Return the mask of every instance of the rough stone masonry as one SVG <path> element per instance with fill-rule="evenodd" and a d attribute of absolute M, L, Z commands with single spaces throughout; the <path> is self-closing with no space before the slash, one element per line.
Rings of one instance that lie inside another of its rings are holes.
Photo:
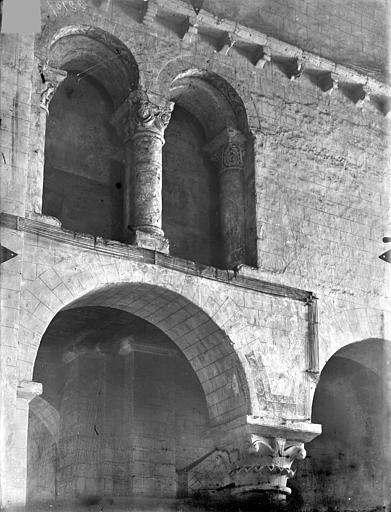
<path fill-rule="evenodd" d="M 390 511 L 391 494 L 389 267 L 377 257 L 385 250 L 382 238 L 389 235 L 389 156 L 387 145 L 391 90 L 388 84 L 387 51 L 387 4 L 381 0 L 321 3 L 313 0 L 218 1 L 148 0 L 42 0 L 40 33 L 1 33 L 1 179 L 0 511 L 83 510 L 201 510 Z"/>

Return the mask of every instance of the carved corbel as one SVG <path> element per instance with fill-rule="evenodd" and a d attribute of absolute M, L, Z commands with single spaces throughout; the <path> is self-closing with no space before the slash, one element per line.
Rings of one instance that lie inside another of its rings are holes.
<path fill-rule="evenodd" d="M 332 72 L 328 73 L 326 73 L 319 76 L 318 79 L 318 83 L 320 87 L 323 92 L 330 95 L 332 94 L 338 89 L 339 85 L 339 79 L 338 75 Z"/>
<path fill-rule="evenodd" d="M 362 108 L 367 104 L 370 102 L 371 96 L 371 92 L 368 86 L 366 85 L 362 85 L 357 101 L 355 103 L 358 108 Z"/>
<path fill-rule="evenodd" d="M 59 69 L 52 68 L 48 66 L 39 65 L 39 72 L 41 77 L 42 85 L 40 96 L 40 107 L 45 111 L 48 116 L 49 112 L 49 108 L 50 102 L 52 98 L 58 87 L 61 83 L 67 76 L 67 72 Z"/>
<path fill-rule="evenodd" d="M 272 58 L 271 53 L 271 49 L 268 47 L 264 46 L 256 54 L 254 63 L 255 67 L 259 69 L 263 69 L 266 64 L 270 62 L 271 62 Z"/>
<path fill-rule="evenodd" d="M 220 54 L 224 55 L 228 55 L 230 51 L 236 43 L 236 40 L 233 33 L 226 33 L 222 41 L 222 45 L 218 51 Z"/>
<path fill-rule="evenodd" d="M 275 59 L 279 67 L 284 74 L 292 81 L 300 78 L 304 70 L 304 61 L 301 54 L 300 54 L 295 57 L 276 57 Z"/>
<path fill-rule="evenodd" d="M 146 92 L 141 90 L 137 90 L 130 93 L 123 103 L 114 114 L 111 120 L 111 124 L 113 124 L 124 141 L 132 139 L 135 133 L 141 130 L 145 130 L 154 131 L 162 136 L 170 120 L 172 111 L 174 107 L 174 102 L 168 101 L 161 104 L 157 105 L 150 101 Z"/>
<path fill-rule="evenodd" d="M 304 61 L 300 58 L 296 58 L 298 59 L 295 59 L 292 66 L 288 72 L 289 73 L 289 77 L 291 81 L 295 80 L 301 77 L 304 70 Z"/>

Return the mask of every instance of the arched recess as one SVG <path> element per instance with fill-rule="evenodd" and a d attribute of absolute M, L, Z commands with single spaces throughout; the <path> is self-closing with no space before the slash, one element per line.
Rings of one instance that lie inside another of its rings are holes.
<path fill-rule="evenodd" d="M 370 510 L 379 510 L 390 505 L 391 433 L 390 425 L 391 411 L 391 343 L 381 339 L 373 338 L 347 345 L 336 352 L 327 362 L 322 370 L 313 401 L 311 422 L 322 423 L 322 434 L 306 446 L 308 456 L 295 481 L 304 503 L 320 510 L 333 509 L 365 511 Z"/>
<path fill-rule="evenodd" d="M 170 123 L 165 133 L 166 142 L 163 151 L 163 228 L 170 241 L 170 254 L 223 268 L 231 268 L 241 264 L 255 265 L 255 219 L 254 166 L 252 144 L 245 107 L 240 97 L 229 83 L 215 73 L 197 69 L 189 69 L 177 75 L 172 81 L 169 92 L 170 99 L 176 103 Z"/>
<path fill-rule="evenodd" d="M 54 36 L 49 47 L 46 67 L 41 72 L 46 103 L 50 102 L 46 127 L 42 214 L 59 218 L 64 228 L 117 240 L 122 240 L 124 208 L 129 208 L 130 187 L 129 170 L 125 164 L 125 151 L 123 143 L 111 122 L 114 113 L 132 91 L 138 87 L 139 77 L 138 67 L 130 51 L 119 39 L 98 28 L 86 26 L 70 26 L 62 29 Z M 54 79 L 57 70 L 64 70 L 67 74 L 63 81 Z M 45 91 L 45 83 L 49 84 Z"/>
<path fill-rule="evenodd" d="M 205 312 L 184 297 L 173 291 L 154 285 L 142 283 L 133 284 L 124 283 L 105 286 L 100 289 L 92 291 L 66 306 L 63 310 L 84 307 L 105 307 L 122 310 L 137 316 L 157 327 L 175 343 L 191 365 L 198 378 L 204 391 L 211 423 L 218 424 L 249 413 L 251 409 L 249 393 L 245 373 L 239 358 L 228 337 Z"/>
<path fill-rule="evenodd" d="M 31 403 L 28 447 L 29 461 L 27 479 L 31 506 L 40 504 L 46 507 L 58 501 L 67 506 L 76 501 L 82 508 L 94 500 L 101 505 L 123 502 L 129 499 L 152 499 L 174 498 L 180 484 L 176 473 L 214 450 L 214 444 L 207 434 L 209 426 L 223 423 L 249 412 L 248 391 L 243 370 L 228 338 L 202 310 L 179 294 L 155 285 L 126 283 L 106 286 L 86 294 L 69 304 L 57 313 L 45 331 L 35 363 L 33 380 L 43 382 L 44 400 L 36 397 Z M 34 472 L 34 466 L 40 459 L 49 476 L 41 483 Z"/>

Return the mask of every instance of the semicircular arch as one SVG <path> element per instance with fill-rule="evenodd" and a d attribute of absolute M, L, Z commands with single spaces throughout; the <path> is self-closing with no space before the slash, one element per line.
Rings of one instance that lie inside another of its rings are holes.
<path fill-rule="evenodd" d="M 54 34 L 48 46 L 47 55 L 47 64 L 54 68 L 61 69 L 75 75 L 80 80 L 90 77 L 98 81 L 112 98 L 114 106 L 120 105 L 130 92 L 138 88 L 139 84 L 139 69 L 135 58 L 127 46 L 119 39 L 110 33 L 97 27 L 86 25 L 72 25 L 63 27 Z"/>
<path fill-rule="evenodd" d="M 237 129 L 245 133 L 254 132 L 260 128 L 259 121 L 259 117 L 252 97 L 246 87 L 242 87 L 238 84 L 232 69 L 217 62 L 213 62 L 213 71 L 210 70 L 211 66 L 209 59 L 202 56 L 189 55 L 171 60 L 164 65 L 159 71 L 155 77 L 155 82 L 153 86 L 162 97 L 168 97 L 171 95 L 170 90 L 175 80 L 190 76 L 203 80 L 211 86 L 222 95 L 229 104 L 237 120 L 238 124 Z"/>

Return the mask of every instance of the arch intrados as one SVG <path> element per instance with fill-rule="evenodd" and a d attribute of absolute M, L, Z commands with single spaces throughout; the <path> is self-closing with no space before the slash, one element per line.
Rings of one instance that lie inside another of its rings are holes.
<path fill-rule="evenodd" d="M 55 34 L 49 46 L 48 53 L 48 62 L 49 66 L 74 73 L 80 73 L 80 77 L 91 76 L 100 82 L 112 98 L 115 105 L 119 105 L 131 91 L 137 89 L 139 82 L 139 72 L 137 64 L 131 52 L 120 40 L 108 33 L 95 27 L 83 26 L 71 26 L 63 28 Z"/>
<path fill-rule="evenodd" d="M 240 97 L 231 85 L 225 80 L 217 74 L 205 70 L 195 69 L 189 69 L 175 76 L 170 87 L 170 98 L 185 108 L 199 120 L 203 126 L 209 138 L 215 136 L 225 128 L 235 128 L 246 134 L 248 133 L 248 124 L 246 111 L 243 102 Z"/>
<path fill-rule="evenodd" d="M 65 306 L 61 311 L 90 306 L 108 307 L 126 311 L 143 319 L 156 326 L 176 344 L 189 362 L 196 374 L 204 391 L 211 422 L 217 423 L 247 414 L 251 411 L 250 396 L 244 369 L 228 337 L 203 310 L 182 295 L 160 286 L 142 283 L 118 283 L 94 290 Z M 240 390 L 239 395 L 234 394 L 238 384 Z"/>
<path fill-rule="evenodd" d="M 347 359 L 359 364 L 375 373 L 381 377 L 387 360 L 391 363 L 391 343 L 383 339 L 377 338 L 371 338 L 359 341 L 348 344 L 341 348 L 336 352 L 331 357 L 325 364 L 322 370 L 336 357 Z"/>
<path fill-rule="evenodd" d="M 184 78 L 174 82 L 170 90 L 170 99 L 193 115 L 200 122 L 204 129 L 208 139 L 211 139 L 220 133 L 225 128 L 237 128 L 237 124 L 236 119 L 228 101 L 216 90 L 203 80 L 198 78 Z"/>

